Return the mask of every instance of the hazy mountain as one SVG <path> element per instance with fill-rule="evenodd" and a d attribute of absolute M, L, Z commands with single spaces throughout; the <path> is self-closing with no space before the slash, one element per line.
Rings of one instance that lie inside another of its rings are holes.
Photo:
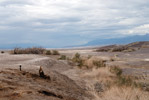
<path fill-rule="evenodd" d="M 17 47 L 22 48 L 24 48 L 36 46 L 37 48 L 38 45 L 37 44 L 27 43 L 19 43 L 17 44 L 4 44 L 0 45 L 0 49 L 12 49 Z"/>
<path fill-rule="evenodd" d="M 129 36 L 121 38 L 117 38 L 107 39 L 99 39 L 93 40 L 84 45 L 85 46 L 89 46 L 104 45 L 119 44 L 127 44 L 132 42 L 143 41 L 149 41 L 149 34 L 145 34 L 147 35 L 141 35 Z"/>
<path fill-rule="evenodd" d="M 147 35 L 141 35 L 129 36 L 121 38 L 104 39 L 99 39 L 93 40 L 84 45 L 69 46 L 67 47 L 76 47 L 89 46 L 93 46 L 104 45 L 119 44 L 126 44 L 139 41 L 149 41 L 149 34 L 145 34 Z M 35 46 L 38 47 L 41 45 L 29 43 L 19 43 L 17 44 L 0 44 L 0 49 L 12 49 L 16 47 L 27 48 L 27 47 L 31 47 Z M 52 47 L 46 46 L 45 46 L 46 48 L 50 48 Z"/>

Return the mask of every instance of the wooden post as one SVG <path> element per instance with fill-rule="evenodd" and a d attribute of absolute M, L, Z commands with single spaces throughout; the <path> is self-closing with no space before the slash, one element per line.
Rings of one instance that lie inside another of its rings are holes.
<path fill-rule="evenodd" d="M 20 67 L 20 72 L 21 70 L 22 65 L 18 66 Z"/>

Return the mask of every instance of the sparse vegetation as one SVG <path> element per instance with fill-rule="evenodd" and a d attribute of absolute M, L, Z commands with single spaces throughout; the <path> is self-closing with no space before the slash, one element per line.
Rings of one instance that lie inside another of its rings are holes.
<path fill-rule="evenodd" d="M 93 65 L 97 67 L 97 68 L 101 67 L 105 67 L 106 66 L 105 62 L 107 61 L 103 60 L 98 60 L 100 61 L 97 60 L 93 60 Z"/>
<path fill-rule="evenodd" d="M 85 58 L 84 59 L 84 66 L 89 69 L 95 68 L 106 67 L 106 60 L 96 57 L 92 56 L 94 57 L 87 58 L 89 57 Z"/>
<path fill-rule="evenodd" d="M 51 55 L 51 53 L 52 55 L 51 50 L 46 50 L 46 55 Z"/>
<path fill-rule="evenodd" d="M 98 52 L 132 52 L 138 50 L 139 48 L 148 47 L 148 43 L 140 42 L 138 43 L 132 43 L 125 45 L 113 45 L 105 46 L 101 47 L 96 50 Z"/>
<path fill-rule="evenodd" d="M 111 51 L 114 52 L 121 52 L 125 50 L 128 50 L 130 48 L 123 46 L 117 46 L 119 47 L 112 48 Z"/>
<path fill-rule="evenodd" d="M 132 77 L 128 76 L 119 76 L 116 82 L 118 85 L 132 86 L 136 86 L 138 85 L 134 82 Z"/>
<path fill-rule="evenodd" d="M 101 67 L 97 69 L 92 69 L 94 70 L 84 73 L 82 73 L 83 77 L 86 77 L 90 79 L 91 83 L 88 83 L 90 88 L 91 93 L 95 95 L 96 99 L 94 100 L 149 100 L 147 99 L 149 96 L 147 96 L 149 93 L 140 89 L 140 84 L 136 83 L 134 78 L 130 76 L 126 76 L 122 74 L 122 70 L 121 68 L 117 66 L 112 66 L 114 67 Z"/>
<path fill-rule="evenodd" d="M 53 50 L 52 53 L 54 55 L 60 55 L 60 54 L 57 50 Z"/>
<path fill-rule="evenodd" d="M 60 55 L 62 56 L 58 59 L 61 60 L 66 60 L 68 58 L 64 55 Z"/>
<path fill-rule="evenodd" d="M 72 59 L 73 62 L 77 64 L 77 66 L 81 67 L 92 68 L 97 67 L 95 68 L 106 67 L 106 60 L 101 59 L 92 57 L 93 56 L 84 57 L 80 57 L 82 56 L 78 53 L 76 53 Z"/>
<path fill-rule="evenodd" d="M 122 72 L 122 70 L 117 66 L 111 66 L 110 71 L 112 73 L 116 74 L 117 76 L 121 76 Z"/>
<path fill-rule="evenodd" d="M 76 53 L 72 59 L 74 62 L 78 62 L 81 58 L 79 53 Z"/>
<path fill-rule="evenodd" d="M 12 52 L 12 54 L 43 54 L 45 50 L 44 48 L 40 47 L 35 47 L 31 48 L 15 48 Z"/>
<path fill-rule="evenodd" d="M 72 61 L 76 63 L 78 65 L 76 66 L 82 67 L 84 64 L 84 60 L 82 59 L 80 54 L 78 53 L 76 53 L 72 59 Z"/>
<path fill-rule="evenodd" d="M 124 75 L 122 75 L 122 69 L 118 68 L 120 67 L 115 66 L 113 67 L 111 67 L 110 72 L 111 72 L 115 74 L 117 78 L 115 82 L 116 84 L 120 85 L 124 86 L 122 85 L 129 86 L 133 86 L 137 87 L 140 85 L 138 84 L 134 81 L 133 77 Z"/>
<path fill-rule="evenodd" d="M 99 52 L 99 53 L 92 51 L 89 47 L 89 50 L 83 49 L 64 50 L 62 49 L 55 52 L 61 53 L 61 55 L 57 55 L 57 53 L 53 53 L 54 50 L 44 50 L 43 53 L 45 55 L 16 55 L 18 56 L 6 54 L 6 55 L 1 54 L 1 69 L 0 74 L 1 72 L 0 94 L 0 98 L 13 99 L 13 98 L 24 99 L 25 97 L 29 98 L 30 95 L 35 95 L 32 97 L 39 95 L 39 99 L 56 99 L 79 100 L 87 100 L 85 99 L 92 100 L 148 100 L 149 96 L 148 70 L 146 67 L 148 67 L 148 63 L 149 59 L 145 57 L 147 57 L 148 52 L 148 48 L 140 49 L 140 52 L 126 53 L 123 52 L 131 52 L 129 45 L 126 50 L 122 50 L 118 48 L 116 51 L 112 52 L 113 49 L 107 49 L 108 53 L 104 52 L 104 53 Z M 25 49 L 16 48 L 15 52 L 17 53 Z M 39 65 L 43 65 L 44 73 L 41 68 L 39 69 Z M 23 52 L 23 54 L 31 54 L 33 53 L 25 53 L 29 50 Z M 70 95 L 73 94 L 73 99 L 71 95 L 70 98 L 65 98 Z M 20 69 L 19 65 L 22 64 L 22 70 Z M 16 66 L 15 68 L 11 67 L 11 69 L 9 63 L 12 66 Z M 65 60 L 63 61 L 56 61 L 59 60 Z M 52 56 L 46 56 L 50 54 Z M 141 65 L 138 68 L 138 64 Z M 75 54 L 74 52 L 79 52 Z M 38 75 L 38 70 L 40 71 Z M 52 88 L 47 88 L 47 86 Z M 95 50 L 96 48 L 92 49 Z M 30 66 L 32 67 L 25 67 Z M 79 67 L 80 69 L 76 68 Z"/>

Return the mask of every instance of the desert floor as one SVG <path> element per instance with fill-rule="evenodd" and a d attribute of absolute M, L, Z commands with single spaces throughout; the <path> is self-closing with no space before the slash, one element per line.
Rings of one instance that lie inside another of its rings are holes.
<path fill-rule="evenodd" d="M 48 55 L 50 56 L 42 55 L 25 54 L 17 55 L 10 54 L 6 51 L 4 54 L 0 54 L 0 100 L 101 100 L 116 100 L 148 100 L 149 94 L 148 92 L 138 89 L 130 89 L 123 88 L 120 90 L 116 87 L 110 88 L 110 90 L 103 89 L 104 92 L 96 91 L 93 86 L 98 82 L 102 81 L 100 77 L 102 76 L 97 74 L 104 72 L 104 68 L 98 69 L 92 69 L 80 68 L 75 65 L 71 65 L 67 60 L 58 60 L 59 55 Z M 93 49 L 89 48 L 90 49 L 64 49 L 59 51 L 61 55 L 65 55 L 71 59 L 76 53 L 80 53 L 81 57 L 86 57 L 90 56 L 95 57 L 101 59 L 107 60 L 106 65 L 109 66 L 119 66 L 123 71 L 123 75 L 130 75 L 135 77 L 139 77 L 139 81 L 144 82 L 148 87 L 149 83 L 149 48 L 143 48 L 137 51 L 131 52 L 97 52 Z M 46 76 L 46 78 L 39 77 L 39 68 L 41 65 Z M 20 72 L 19 66 L 22 65 L 22 69 Z M 103 76 L 106 79 L 107 74 Z M 112 58 L 115 61 L 111 61 Z M 133 95 L 129 94 L 129 93 L 133 93 Z M 128 94 L 124 93 L 128 92 Z M 113 93 L 113 95 L 109 94 Z"/>

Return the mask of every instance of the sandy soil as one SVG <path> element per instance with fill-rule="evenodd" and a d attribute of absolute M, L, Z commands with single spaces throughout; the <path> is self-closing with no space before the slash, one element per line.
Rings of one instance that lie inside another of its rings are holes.
<path fill-rule="evenodd" d="M 69 66 L 62 62 L 52 59 L 48 57 L 37 55 L 11 55 L 6 53 L 4 54 L 0 54 L 0 100 L 49 100 L 62 100 L 60 99 L 69 100 L 89 100 L 92 96 L 90 95 L 81 87 L 74 81 L 68 77 L 67 76 L 74 77 L 69 73 L 67 73 L 67 71 L 72 69 L 73 68 Z M 40 78 L 38 74 L 39 66 L 43 66 L 43 69 L 47 77 L 46 79 L 42 78 Z M 19 65 L 22 65 L 22 71 L 19 71 Z M 66 76 L 63 74 L 60 73 L 64 73 L 68 75 Z M 76 74 L 74 69 L 74 73 L 73 75 L 75 75 Z"/>
<path fill-rule="evenodd" d="M 148 61 L 149 57 L 149 48 L 142 48 L 142 49 L 132 52 L 95 52 L 95 49 L 91 50 L 92 49 L 83 50 L 85 49 L 79 50 L 75 49 L 71 50 L 64 50 L 60 51 L 61 53 L 70 57 L 72 57 L 75 53 L 79 53 L 83 56 L 94 56 L 98 58 L 101 58 L 107 60 L 114 59 L 114 61 L 108 61 L 107 64 L 107 65 L 112 66 L 117 65 L 115 66 L 120 66 L 123 70 L 123 74 L 131 75 L 136 76 L 142 77 L 147 76 L 145 77 L 148 83 L 149 83 L 149 59 Z"/>
<path fill-rule="evenodd" d="M 86 80 L 90 78 L 82 78 L 80 75 L 87 72 L 87 70 L 80 70 L 78 67 L 69 65 L 67 61 L 63 60 L 58 60 L 56 59 L 60 56 L 54 56 L 32 55 L 12 55 L 8 53 L 3 53 L 5 54 L 0 54 L 0 100 L 94 100 L 94 98 L 92 94 L 91 94 L 89 90 L 88 83 L 94 83 L 89 80 Z M 74 50 L 76 49 L 70 50 L 60 50 L 60 53 L 67 56 L 68 57 L 72 58 L 72 57 L 76 52 L 80 53 L 82 57 L 94 56 L 107 60 L 107 65 L 110 66 L 116 65 L 120 66 L 123 70 L 123 74 L 140 76 L 144 78 L 145 81 L 146 79 L 146 83 L 149 83 L 149 48 L 144 48 L 134 52 L 95 52 L 95 49 L 86 49 Z M 39 77 L 39 67 L 42 66 L 45 74 L 46 74 L 46 77 L 44 78 Z M 18 70 L 20 65 L 22 65 L 22 71 Z M 110 61 L 111 58 L 115 59 L 113 60 L 115 61 Z"/>

